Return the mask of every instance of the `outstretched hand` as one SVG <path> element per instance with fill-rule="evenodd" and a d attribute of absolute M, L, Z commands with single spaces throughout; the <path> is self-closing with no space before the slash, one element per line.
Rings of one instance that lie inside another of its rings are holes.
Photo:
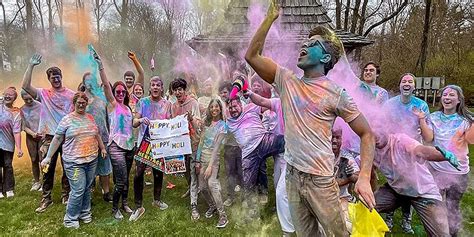
<path fill-rule="evenodd" d="M 91 54 L 94 59 L 97 63 L 99 67 L 99 70 L 103 69 L 103 64 L 100 57 L 97 52 L 90 43 L 88 46 L 88 47 Z"/>
<path fill-rule="evenodd" d="M 415 107 L 414 106 L 412 110 L 413 114 L 415 114 L 418 118 L 419 119 L 424 119 L 426 116 L 426 114 L 422 111 Z"/>
<path fill-rule="evenodd" d="M 277 0 L 271 0 L 267 13 L 267 18 L 272 19 L 270 20 L 275 21 L 279 16 L 281 7 L 280 6 L 277 2 Z"/>
<path fill-rule="evenodd" d="M 30 65 L 35 66 L 40 64 L 41 62 L 42 56 L 39 54 L 35 54 L 30 58 L 29 63 Z"/>
<path fill-rule="evenodd" d="M 137 60 L 136 54 L 134 52 L 130 51 L 128 51 L 128 58 L 132 60 L 133 61 Z"/>
<path fill-rule="evenodd" d="M 370 182 L 368 179 L 360 178 L 356 182 L 354 190 L 357 194 L 358 198 L 370 211 L 374 208 L 376 204 L 375 202 L 375 198 L 371 188 Z"/>

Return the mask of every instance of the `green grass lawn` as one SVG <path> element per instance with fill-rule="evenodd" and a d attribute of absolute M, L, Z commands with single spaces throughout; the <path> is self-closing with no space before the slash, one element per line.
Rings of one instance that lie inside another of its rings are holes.
<path fill-rule="evenodd" d="M 115 221 L 111 215 L 111 204 L 103 202 L 98 189 L 93 196 L 93 222 L 89 224 L 82 224 L 80 229 L 74 230 L 65 229 L 62 225 L 62 221 L 65 209 L 64 205 L 60 204 L 60 176 L 56 177 L 53 199 L 55 203 L 44 213 L 37 215 L 34 211 L 40 200 L 40 192 L 30 192 L 31 183 L 30 160 L 26 157 L 20 159 L 16 158 L 14 163 L 16 182 L 15 198 L 0 200 L 0 235 L 4 236 L 19 235 L 57 235 L 64 236 L 85 234 L 102 236 L 109 235 L 116 235 L 195 236 L 281 236 L 280 228 L 276 214 L 273 210 L 275 201 L 271 175 L 269 176 L 270 192 L 269 203 L 262 207 L 262 220 L 249 225 L 237 224 L 242 218 L 240 205 L 235 205 L 227 211 L 231 223 L 224 229 L 216 229 L 217 217 L 207 220 L 203 215 L 206 209 L 204 201 L 200 200 L 199 208 L 202 215 L 200 221 L 192 222 L 190 218 L 189 198 L 181 200 L 180 196 L 186 189 L 184 177 L 167 176 L 165 178 L 171 180 L 176 186 L 173 190 L 163 189 L 162 198 L 170 207 L 164 212 L 151 206 L 152 198 L 152 186 L 146 186 L 144 196 L 144 206 L 146 211 L 143 217 L 138 221 L 133 223 L 128 221 L 128 214 L 123 221 Z M 474 231 L 474 185 L 470 177 L 469 188 L 463 198 L 462 207 L 464 218 L 464 231 L 461 236 L 471 236 Z M 398 210 L 395 217 L 396 225 L 393 232 L 387 236 L 404 236 L 400 229 L 400 214 Z M 422 226 L 415 213 L 413 226 L 417 236 L 425 236 Z M 133 209 L 133 192 L 130 190 L 130 204 Z M 269 158 L 269 175 L 274 161 Z M 221 183 L 225 186 L 225 176 L 221 175 Z M 474 146 L 470 146 L 471 155 L 474 151 Z"/>

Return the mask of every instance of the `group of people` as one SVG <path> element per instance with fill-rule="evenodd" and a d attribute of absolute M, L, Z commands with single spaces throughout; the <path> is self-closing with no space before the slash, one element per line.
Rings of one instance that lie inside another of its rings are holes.
<path fill-rule="evenodd" d="M 348 203 L 357 201 L 386 215 L 387 226 L 393 228 L 393 212 L 401 206 L 403 214 L 402 229 L 412 234 L 411 221 L 412 209 L 416 210 L 429 236 L 457 236 L 463 220 L 458 205 L 467 188 L 469 168 L 468 144 L 474 144 L 473 113 L 467 109 L 462 89 L 454 84 L 441 89 L 441 109 L 431 114 L 426 102 L 414 96 L 415 76 L 409 73 L 402 75 L 399 82 L 400 94 L 391 98 L 388 92 L 376 84 L 381 70 L 375 62 L 366 63 L 355 91 L 347 91 L 326 76 L 344 55 L 343 45 L 332 30 L 322 27 L 313 29 L 301 47 L 297 65 L 303 72 L 302 78 L 262 54 L 265 38 L 272 24 L 279 16 L 279 8 L 273 0 L 266 16 L 251 41 L 244 59 L 257 74 L 250 76 L 246 70 L 235 70 L 233 78 L 243 77 L 250 82 L 250 89 L 241 91 L 236 95 L 231 79 L 221 79 L 216 89 L 208 79 L 199 94 L 190 93 L 188 80 L 179 77 L 172 80 L 169 86 L 169 93 L 165 93 L 163 80 L 156 75 L 149 79 L 149 95 L 145 97 L 143 68 L 133 52 L 128 54 L 138 73 L 126 72 L 123 79 L 111 84 L 99 54 L 90 50 L 98 69 L 84 74 L 77 92 L 63 86 L 61 69 L 52 66 L 46 72 L 51 88 L 35 88 L 31 82 L 34 67 L 41 63 L 41 55 L 33 55 L 25 73 L 20 94 L 25 103 L 20 109 L 12 106 L 18 94 L 14 87 L 6 88 L 0 102 L 0 156 L 2 167 L 0 198 L 14 196 L 13 152 L 23 156 L 20 132 L 26 132 L 26 143 L 31 159 L 34 182 L 31 189 L 43 192 L 37 213 L 45 212 L 53 203 L 51 195 L 57 161 L 60 156 L 63 169 L 62 184 L 62 202 L 67 205 L 63 226 L 77 229 L 80 222 L 91 223 L 91 189 L 98 175 L 105 200 L 112 203 L 112 216 L 117 219 L 124 219 L 123 212 L 130 214 L 129 221 L 135 221 L 144 215 L 143 199 L 144 181 L 147 165 L 133 159 L 135 147 L 139 144 L 151 120 L 172 118 L 187 114 L 192 153 L 185 156 L 187 191 L 182 197 L 190 197 L 190 215 L 192 220 L 199 220 L 198 196 L 202 195 L 208 206 L 205 217 L 210 218 L 218 214 L 217 228 L 224 228 L 229 222 L 225 208 L 236 203 L 238 193 L 242 189 L 242 205 L 246 222 L 259 218 L 259 202 L 266 203 L 268 198 L 267 158 L 274 157 L 274 179 L 277 214 L 284 236 L 295 232 L 299 236 L 349 236 L 352 226 L 348 213 Z M 164 173 L 153 168 L 153 206 L 165 211 L 169 206 L 161 199 Z M 134 209 L 129 206 L 128 193 L 133 161 L 136 165 L 133 179 Z M 220 182 L 219 170 L 221 160 L 225 169 L 227 191 L 225 201 Z M 384 175 L 388 183 L 376 189 L 377 173 Z M 109 187 L 110 174 L 113 174 L 113 192 Z M 360 101 L 366 106 L 359 110 Z"/>

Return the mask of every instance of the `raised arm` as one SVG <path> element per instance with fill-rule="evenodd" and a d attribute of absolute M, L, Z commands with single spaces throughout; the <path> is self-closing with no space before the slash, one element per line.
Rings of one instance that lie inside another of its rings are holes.
<path fill-rule="evenodd" d="M 417 107 L 413 107 L 413 112 L 418 118 L 420 126 L 421 134 L 424 142 L 432 142 L 434 138 L 434 134 L 433 131 L 428 125 L 426 121 L 426 116 L 430 115 L 429 114 L 416 108 Z"/>
<path fill-rule="evenodd" d="M 270 110 L 272 109 L 271 102 L 271 100 L 263 97 L 255 93 L 250 90 L 246 90 L 248 91 L 244 92 L 244 96 L 248 96 L 255 105 L 266 108 Z"/>
<path fill-rule="evenodd" d="M 414 150 L 414 155 L 419 158 L 429 161 L 433 161 L 438 162 L 443 161 L 447 161 L 455 168 L 459 170 L 459 162 L 456 156 L 451 152 L 444 149 L 440 147 L 435 147 L 422 145 L 418 145 Z"/>
<path fill-rule="evenodd" d="M 356 134 L 360 137 L 361 141 L 360 149 L 361 151 L 360 157 L 361 157 L 360 173 L 354 189 L 357 194 L 358 194 L 360 199 L 366 202 L 367 206 L 371 209 L 375 207 L 375 199 L 371 187 L 370 183 L 372 166 L 374 157 L 375 145 L 375 139 L 370 127 L 367 121 L 361 113 L 357 118 L 350 122 L 349 125 Z"/>
<path fill-rule="evenodd" d="M 278 18 L 279 14 L 280 7 L 276 2 L 276 0 L 272 0 L 268 10 L 267 15 L 254 35 L 247 50 L 245 57 L 246 60 L 259 76 L 266 81 L 271 84 L 275 81 L 274 80 L 277 68 L 277 64 L 271 59 L 267 57 L 261 55 L 265 41 L 267 35 L 273 22 Z"/>
<path fill-rule="evenodd" d="M 144 70 L 134 52 L 128 51 L 128 55 L 129 59 L 131 59 L 134 64 L 135 67 L 138 73 L 138 76 L 136 82 L 137 83 L 143 86 L 144 86 Z"/>
<path fill-rule="evenodd" d="M 30 60 L 29 63 L 28 67 L 24 75 L 22 83 L 22 88 L 35 99 L 37 98 L 37 89 L 31 85 L 32 73 L 35 66 L 40 64 L 41 62 L 42 56 L 39 54 L 34 54 Z"/>
<path fill-rule="evenodd" d="M 111 85 L 107 78 L 101 59 L 95 50 L 91 48 L 91 52 L 93 55 L 94 60 L 96 61 L 98 65 L 99 73 L 102 84 L 104 88 L 104 92 L 107 100 L 113 107 L 115 107 L 116 101 L 112 91 Z"/>

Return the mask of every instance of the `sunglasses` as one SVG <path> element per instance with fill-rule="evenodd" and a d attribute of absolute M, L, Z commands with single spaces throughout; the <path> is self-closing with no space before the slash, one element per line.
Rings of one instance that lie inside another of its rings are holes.
<path fill-rule="evenodd" d="M 121 94 L 126 95 L 127 91 L 125 90 L 116 90 L 115 93 L 117 94 Z"/>
<path fill-rule="evenodd" d="M 310 40 L 304 43 L 303 42 L 303 46 L 307 47 L 308 48 L 313 47 L 318 44 L 321 48 L 323 51 L 323 53 L 327 54 L 328 52 L 322 41 L 318 39 L 313 39 L 311 40 L 310 38 Z"/>

